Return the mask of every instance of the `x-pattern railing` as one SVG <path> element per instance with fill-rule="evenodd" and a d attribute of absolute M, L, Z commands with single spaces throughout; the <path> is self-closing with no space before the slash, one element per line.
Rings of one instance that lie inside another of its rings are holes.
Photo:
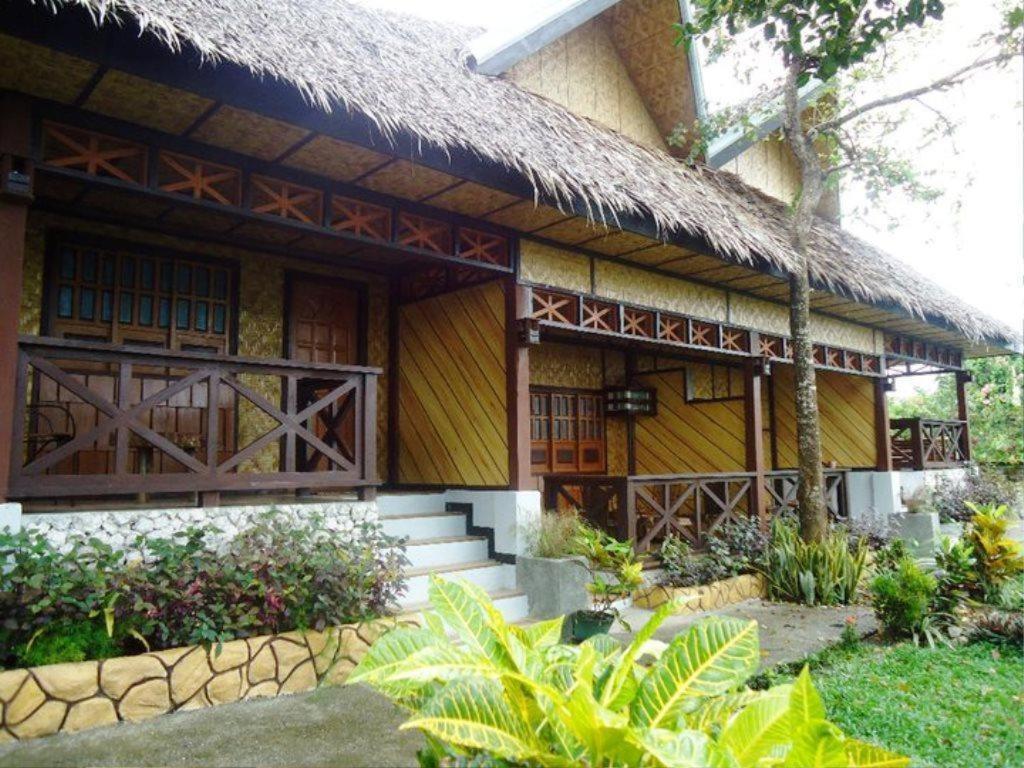
<path fill-rule="evenodd" d="M 894 468 L 920 470 L 930 468 L 953 467 L 965 464 L 969 461 L 967 422 L 959 420 L 944 420 L 916 418 L 890 419 L 890 437 Z"/>
<path fill-rule="evenodd" d="M 306 488 L 361 488 L 376 485 L 376 379 L 379 369 L 303 363 L 285 360 L 264 361 L 209 354 L 131 348 L 105 344 L 23 336 L 19 343 L 19 372 L 15 387 L 14 453 L 11 470 L 12 498 L 187 491 L 227 491 Z M 45 450 L 32 450 L 27 435 L 35 434 L 31 420 L 43 390 L 61 392 L 62 401 L 95 412 L 92 427 L 74 430 L 65 439 L 48 443 Z M 200 412 L 203 424 L 187 447 L 153 425 L 154 409 L 173 409 L 172 403 L 198 391 L 203 407 L 191 409 Z M 234 449 L 234 435 L 224 439 L 225 401 L 235 413 L 243 402 L 273 423 L 241 449 Z M 66 469 L 76 454 L 113 447 L 108 472 L 80 473 Z M 175 468 L 171 471 L 141 467 L 130 456 L 141 451 L 158 452 Z M 269 377 L 281 392 L 281 406 L 275 404 L 242 377 Z M 276 471 L 252 470 L 258 456 L 277 446 Z M 90 376 L 116 382 L 113 387 L 90 387 Z"/>

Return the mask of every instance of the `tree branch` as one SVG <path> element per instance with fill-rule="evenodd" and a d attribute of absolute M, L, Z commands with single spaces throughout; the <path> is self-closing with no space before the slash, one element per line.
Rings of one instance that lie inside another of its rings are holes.
<path fill-rule="evenodd" d="M 1016 52 L 1005 52 L 978 60 L 959 69 L 929 84 L 898 94 L 877 99 L 855 108 L 845 114 L 813 127 L 810 131 L 814 136 L 835 129 L 869 112 L 905 101 L 915 99 L 928 93 L 952 87 L 977 70 L 1004 63 L 1023 54 Z"/>

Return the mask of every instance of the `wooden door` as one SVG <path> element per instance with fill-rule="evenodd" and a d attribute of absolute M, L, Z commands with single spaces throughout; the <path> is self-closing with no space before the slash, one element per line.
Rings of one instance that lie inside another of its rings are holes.
<path fill-rule="evenodd" d="M 297 279 L 290 283 L 289 356 L 297 361 L 344 365 L 361 363 L 360 324 L 360 292 L 354 287 L 309 279 Z M 347 458 L 354 461 L 355 445 L 355 392 L 348 397 L 315 415 L 310 428 L 318 437 Z M 300 409 L 326 395 L 337 385 L 337 381 L 310 379 L 300 381 L 298 395 Z M 300 441 L 297 452 L 297 460 L 300 470 L 307 471 L 337 469 L 321 454 Z"/>

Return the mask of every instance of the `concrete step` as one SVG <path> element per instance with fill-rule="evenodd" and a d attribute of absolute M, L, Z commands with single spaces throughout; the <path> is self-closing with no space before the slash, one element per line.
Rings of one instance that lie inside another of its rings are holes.
<path fill-rule="evenodd" d="M 424 568 L 484 561 L 488 559 L 488 539 L 483 536 L 450 536 L 411 540 L 406 543 L 406 552 L 411 568 Z"/>
<path fill-rule="evenodd" d="M 493 603 L 501 612 L 506 621 L 510 623 L 520 623 L 528 620 L 529 607 L 526 594 L 513 589 L 490 590 L 488 594 Z M 403 609 L 407 615 L 415 616 L 425 610 L 430 608 L 429 603 L 424 602 L 413 605 L 405 606 Z"/>
<path fill-rule="evenodd" d="M 417 540 L 442 537 L 458 537 L 467 535 L 467 527 L 466 514 L 458 513 L 434 511 L 410 514 L 392 515 L 381 518 L 382 529 L 389 535 L 408 538 L 410 540 Z"/>
<path fill-rule="evenodd" d="M 515 566 L 501 563 L 493 560 L 484 560 L 453 565 L 434 566 L 425 568 L 411 568 L 406 571 L 407 581 L 407 591 L 401 603 L 403 608 L 427 602 L 430 576 L 436 574 L 449 579 L 464 579 L 479 586 L 486 591 L 513 589 L 516 584 Z"/>
<path fill-rule="evenodd" d="M 444 509 L 444 493 L 390 493 L 378 495 L 377 504 L 379 515 L 383 518 L 398 516 L 407 516 L 432 512 Z"/>

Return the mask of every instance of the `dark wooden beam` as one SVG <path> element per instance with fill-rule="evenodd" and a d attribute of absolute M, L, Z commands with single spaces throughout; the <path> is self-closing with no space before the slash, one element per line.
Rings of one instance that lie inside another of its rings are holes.
<path fill-rule="evenodd" d="M 15 470 L 20 469 L 22 444 L 20 436 L 14 436 L 14 414 L 24 408 L 24 403 L 11 402 L 13 383 L 20 372 L 18 336 L 25 251 L 27 217 L 31 195 L 20 196 L 5 189 L 11 173 L 28 170 L 31 180 L 31 169 L 20 166 L 23 161 L 31 156 L 32 127 L 30 103 L 25 99 L 12 93 L 0 94 L 0 172 L 4 173 L 0 181 L 0 297 L 0 382 L 4 383 L 4 402 L 0 403 L 0 501 L 9 498 L 10 480 Z"/>
<path fill-rule="evenodd" d="M 885 378 L 877 378 L 874 383 L 874 410 L 876 457 L 876 470 L 883 472 L 892 471 L 892 446 L 889 417 L 887 394 L 887 384 Z"/>
<path fill-rule="evenodd" d="M 962 443 L 962 449 L 965 461 L 971 461 L 971 445 L 969 423 L 969 416 L 966 392 L 966 385 L 971 379 L 971 375 L 966 371 L 957 371 L 956 375 L 957 418 L 963 422 Z"/>
<path fill-rule="evenodd" d="M 507 398 L 510 488 L 514 490 L 537 490 L 539 480 L 532 475 L 530 455 L 530 387 L 529 346 L 521 343 L 519 337 L 519 320 L 530 317 L 532 310 L 529 289 L 515 283 L 514 278 L 505 281 L 506 315 L 506 336 Z"/>

